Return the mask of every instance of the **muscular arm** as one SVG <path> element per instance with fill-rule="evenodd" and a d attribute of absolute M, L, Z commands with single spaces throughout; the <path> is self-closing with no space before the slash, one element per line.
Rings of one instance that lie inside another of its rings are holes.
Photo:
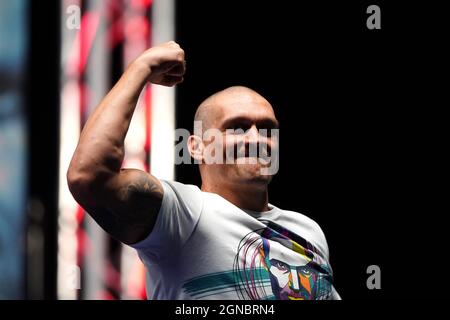
<path fill-rule="evenodd" d="M 69 188 L 76 200 L 94 219 L 106 231 L 119 240 L 127 244 L 134 243 L 143 239 L 150 233 L 156 220 L 163 196 L 163 188 L 158 179 L 148 173 L 134 169 L 120 169 L 124 158 L 124 141 L 140 94 L 147 81 L 167 86 L 172 86 L 182 81 L 185 69 L 184 64 L 184 52 L 176 43 L 170 42 L 165 44 L 151 48 L 138 57 L 127 69 L 117 83 L 102 101 L 89 118 L 81 134 L 79 142 L 74 154 L 67 173 L 67 177 Z"/>

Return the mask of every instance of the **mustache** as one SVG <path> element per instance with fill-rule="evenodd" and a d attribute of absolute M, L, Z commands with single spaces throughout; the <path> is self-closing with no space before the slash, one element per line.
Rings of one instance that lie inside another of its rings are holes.
<path fill-rule="evenodd" d="M 246 158 L 250 157 L 266 159 L 271 157 L 272 153 L 272 148 L 269 144 L 265 143 L 245 143 L 239 142 L 230 147 L 225 148 L 225 155 L 227 159 L 231 159 Z"/>

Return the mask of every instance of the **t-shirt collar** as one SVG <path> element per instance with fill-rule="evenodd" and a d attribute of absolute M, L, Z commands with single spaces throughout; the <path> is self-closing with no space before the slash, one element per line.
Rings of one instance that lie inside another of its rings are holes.
<path fill-rule="evenodd" d="M 281 212 L 282 211 L 275 206 L 269 203 L 268 206 L 269 210 L 260 212 L 246 209 L 241 209 L 245 212 L 251 216 L 255 218 L 260 218 L 265 219 L 263 218 L 272 219 L 278 216 Z"/>

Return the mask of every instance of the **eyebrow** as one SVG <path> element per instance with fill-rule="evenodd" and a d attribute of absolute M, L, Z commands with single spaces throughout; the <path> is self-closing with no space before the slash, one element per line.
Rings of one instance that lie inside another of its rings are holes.
<path fill-rule="evenodd" d="M 237 116 L 238 117 L 233 117 L 225 120 L 221 126 L 224 130 L 225 129 L 232 125 L 237 124 L 249 124 L 253 123 L 253 121 L 247 117 Z M 271 118 L 263 118 L 258 120 L 254 122 L 256 122 L 257 126 L 269 127 L 271 129 L 278 129 L 279 127 L 279 121 L 275 119 L 275 120 Z"/>

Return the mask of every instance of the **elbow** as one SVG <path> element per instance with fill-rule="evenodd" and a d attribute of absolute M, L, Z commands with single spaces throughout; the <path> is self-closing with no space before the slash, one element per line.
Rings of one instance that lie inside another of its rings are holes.
<path fill-rule="evenodd" d="M 93 180 L 88 173 L 78 170 L 71 165 L 68 170 L 66 176 L 68 186 L 71 193 L 77 202 L 84 202 L 85 195 L 89 194 L 89 190 L 93 184 Z"/>
<path fill-rule="evenodd" d="M 76 201 L 81 205 L 96 205 L 100 195 L 104 193 L 105 184 L 113 176 L 109 171 L 105 170 L 101 171 L 95 168 L 89 167 L 82 167 L 78 166 L 72 162 L 66 174 L 66 177 L 69 190 Z"/>
<path fill-rule="evenodd" d="M 67 171 L 66 176 L 68 187 L 75 200 L 79 203 L 92 204 L 93 200 L 93 195 L 101 193 L 105 183 L 113 177 L 116 173 L 110 168 L 111 166 L 104 160 L 99 160 L 95 157 L 91 155 L 90 156 L 85 152 L 78 151 L 74 155 Z"/>

